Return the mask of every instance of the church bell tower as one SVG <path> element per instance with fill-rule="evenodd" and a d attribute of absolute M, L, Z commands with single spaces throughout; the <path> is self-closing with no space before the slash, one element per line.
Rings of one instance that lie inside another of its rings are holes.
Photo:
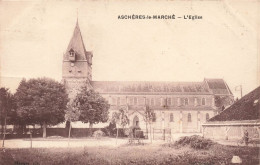
<path fill-rule="evenodd" d="M 92 59 L 93 55 L 91 51 L 86 51 L 85 47 L 80 30 L 79 25 L 77 20 L 73 35 L 70 41 L 66 51 L 64 55 L 63 54 L 62 73 L 62 79 L 70 98 L 73 98 L 83 85 L 85 85 L 89 86 L 91 81 L 92 81 Z"/>

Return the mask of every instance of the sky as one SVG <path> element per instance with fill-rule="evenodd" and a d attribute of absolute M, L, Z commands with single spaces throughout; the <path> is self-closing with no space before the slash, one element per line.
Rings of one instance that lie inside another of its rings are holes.
<path fill-rule="evenodd" d="M 102 1 L 0 1 L 0 87 L 8 87 L 14 93 L 22 78 L 49 77 L 61 82 L 62 70 L 62 58 L 70 41 L 76 22 L 77 16 L 86 49 L 93 52 L 92 79 L 98 81 L 197 81 L 201 81 L 205 78 L 223 78 L 229 86 L 235 97 L 240 97 L 240 92 L 235 90 L 235 86 L 242 85 L 244 95 L 259 86 L 259 49 L 260 1 L 255 0 L 247 1 L 243 0 L 233 1 L 128 1 L 119 2 L 104 0 Z M 174 19 L 163 20 L 147 19 L 143 20 L 133 19 L 118 19 L 118 15 L 134 15 L 174 15 L 181 17 L 185 15 L 199 15 L 204 17 L 200 20 Z"/>

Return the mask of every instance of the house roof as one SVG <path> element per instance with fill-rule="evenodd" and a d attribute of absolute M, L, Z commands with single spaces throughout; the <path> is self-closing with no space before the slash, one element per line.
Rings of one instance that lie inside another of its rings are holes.
<path fill-rule="evenodd" d="M 219 114 L 209 120 L 209 122 L 222 121 L 227 121 L 246 120 L 258 120 L 260 116 L 259 117 L 260 106 L 259 108 L 260 91 L 260 87 L 257 88 L 248 94 L 243 97 L 228 108 Z"/>

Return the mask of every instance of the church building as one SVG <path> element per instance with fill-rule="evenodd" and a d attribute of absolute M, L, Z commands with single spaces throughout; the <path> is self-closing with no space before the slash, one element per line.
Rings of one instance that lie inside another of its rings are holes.
<path fill-rule="evenodd" d="M 73 34 L 63 58 L 62 71 L 62 79 L 70 98 L 73 99 L 82 86 L 86 85 L 98 92 L 106 99 L 110 105 L 110 114 L 111 116 L 113 111 L 117 111 L 121 108 L 125 109 L 128 115 L 130 122 L 129 126 L 134 126 L 139 127 L 144 131 L 146 128 L 146 123 L 144 120 L 144 113 L 147 106 L 154 111 L 154 116 L 152 126 L 155 129 L 170 129 L 174 132 L 179 133 L 193 133 L 202 131 L 201 125 L 218 113 L 217 108 L 215 105 L 215 96 L 230 98 L 230 104 L 233 104 L 233 95 L 225 81 L 222 79 L 205 79 L 200 82 L 171 82 L 131 81 L 92 81 L 92 63 L 93 53 L 86 50 L 80 30 L 78 22 L 77 21 Z"/>

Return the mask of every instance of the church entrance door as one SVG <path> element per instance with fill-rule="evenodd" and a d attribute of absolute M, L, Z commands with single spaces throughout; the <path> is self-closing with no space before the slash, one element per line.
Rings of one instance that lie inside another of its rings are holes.
<path fill-rule="evenodd" d="M 139 127 L 139 119 L 136 115 L 133 119 L 133 126 L 135 127 Z"/>

